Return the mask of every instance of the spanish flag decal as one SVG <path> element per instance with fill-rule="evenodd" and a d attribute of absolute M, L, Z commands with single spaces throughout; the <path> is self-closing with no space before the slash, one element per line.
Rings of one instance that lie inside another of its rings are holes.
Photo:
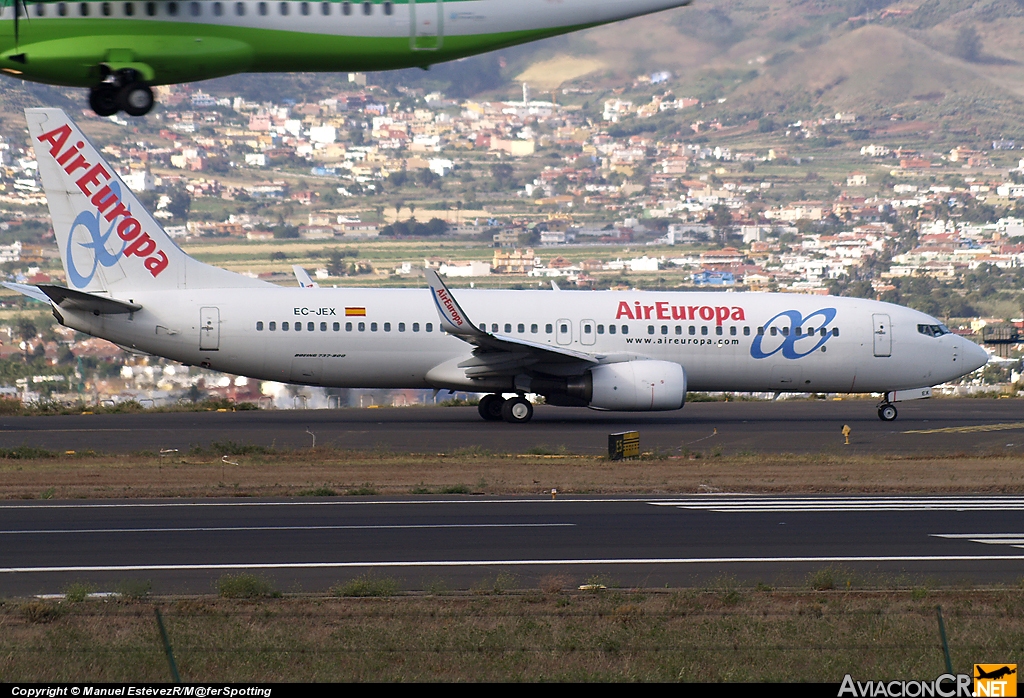
<path fill-rule="evenodd" d="M 365 317 L 367 313 L 365 307 L 345 307 L 345 317 Z"/>

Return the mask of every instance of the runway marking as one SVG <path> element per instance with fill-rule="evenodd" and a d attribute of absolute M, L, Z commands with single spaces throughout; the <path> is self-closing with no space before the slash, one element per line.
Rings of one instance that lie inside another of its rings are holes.
<path fill-rule="evenodd" d="M 956 539 L 967 540 L 978 543 L 998 545 L 1008 545 L 1019 548 L 1024 548 L 1024 533 L 998 533 L 994 534 L 929 534 L 933 537 L 949 539 Z"/>
<path fill-rule="evenodd" d="M 801 512 L 940 511 L 1024 511 L 1024 497 L 1005 496 L 1001 497 L 835 497 L 722 499 L 715 501 L 704 501 L 692 499 L 648 501 L 651 505 L 724 513 Z"/>
<path fill-rule="evenodd" d="M 900 562 L 939 562 L 1024 561 L 1023 555 L 896 556 L 809 556 L 787 557 L 664 558 L 531 559 L 515 560 L 476 560 L 384 561 L 266 563 L 169 564 L 21 567 L 0 568 L 0 573 L 56 573 L 192 571 L 298 569 L 389 568 L 526 566 L 650 565 L 709 564 L 817 563 Z"/>
<path fill-rule="evenodd" d="M 1007 430 L 1024 429 L 1024 422 L 1016 422 L 1014 423 L 1002 423 L 982 425 L 951 427 L 919 430 L 912 430 L 901 432 L 904 434 L 925 434 L 948 433 L 967 433 L 986 432 Z"/>
<path fill-rule="evenodd" d="M 36 535 L 57 534 L 88 534 L 135 533 L 200 532 L 278 531 L 356 530 L 376 530 L 443 529 L 512 528 L 575 527 L 575 523 L 496 523 L 492 524 L 419 524 L 397 525 L 329 525 L 281 526 L 194 527 L 83 529 L 8 530 L 0 530 L 0 535 L 17 535 L 32 534 Z"/>
<path fill-rule="evenodd" d="M 0 504 L 0 510 L 99 509 L 236 507 L 309 507 L 354 506 L 468 504 L 526 504 L 530 503 L 553 504 L 580 503 L 648 503 L 652 501 L 650 497 L 596 498 L 577 499 L 565 497 L 553 501 L 548 497 L 539 496 L 531 498 L 511 499 L 466 499 L 416 500 L 410 499 L 388 500 L 343 500 L 285 501 L 164 502 L 62 503 L 14 504 Z M 700 497 L 712 497 L 721 496 L 722 492 L 694 495 Z M 735 493 L 728 496 L 744 496 Z"/>
<path fill-rule="evenodd" d="M 90 433 L 99 432 L 132 432 L 137 430 L 121 428 L 104 428 L 86 429 L 82 428 L 80 429 L 0 429 L 0 433 L 15 433 L 22 434 L 45 433 L 69 433 L 86 432 Z"/>

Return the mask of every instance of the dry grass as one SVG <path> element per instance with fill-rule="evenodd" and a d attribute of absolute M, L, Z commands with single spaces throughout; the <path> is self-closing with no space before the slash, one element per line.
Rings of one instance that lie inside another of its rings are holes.
<path fill-rule="evenodd" d="M 935 607 L 942 604 L 956 671 L 967 672 L 975 661 L 1012 662 L 1024 649 L 1024 593 L 1020 589 L 867 591 L 863 592 L 757 591 L 724 584 L 703 591 L 528 592 L 375 598 L 286 597 L 282 599 L 236 600 L 205 598 L 158 600 L 182 676 L 187 681 L 538 681 L 542 680 L 737 681 L 839 681 L 848 672 L 861 679 L 933 679 L 944 671 Z M 0 676 L 5 681 L 166 681 L 170 677 L 150 604 L 88 602 L 63 605 L 59 611 L 45 612 L 38 601 L 0 605 Z"/>
<path fill-rule="evenodd" d="M 679 493 L 726 491 L 777 493 L 963 493 L 967 492 L 1024 493 L 1024 456 L 978 456 L 920 457 L 816 455 L 751 455 L 717 456 L 708 453 L 674 457 L 649 456 L 639 461 L 614 462 L 594 456 L 492 454 L 475 450 L 450 454 L 403 454 L 326 449 L 276 452 L 226 443 L 221 449 L 192 454 L 58 455 L 38 457 L 39 450 L 28 449 L 19 457 L 0 458 L 0 498 L 21 498 L 267 496 L 393 495 L 398 494 L 546 494 L 556 488 L 560 494 Z"/>

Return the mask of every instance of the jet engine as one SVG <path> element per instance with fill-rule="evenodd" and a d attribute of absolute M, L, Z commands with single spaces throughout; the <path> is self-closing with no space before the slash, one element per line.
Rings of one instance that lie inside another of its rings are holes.
<path fill-rule="evenodd" d="M 687 386 L 685 371 L 680 365 L 672 362 L 649 360 L 638 360 L 596 366 L 580 377 L 558 380 L 532 379 L 527 390 L 544 394 L 550 404 L 569 406 L 588 406 L 594 409 L 621 411 L 652 411 L 680 409 L 684 405 Z"/>

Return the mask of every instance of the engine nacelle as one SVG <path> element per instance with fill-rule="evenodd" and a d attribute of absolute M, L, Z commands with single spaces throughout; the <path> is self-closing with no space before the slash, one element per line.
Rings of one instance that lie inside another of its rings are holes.
<path fill-rule="evenodd" d="M 684 405 L 687 388 L 686 374 L 681 365 L 672 362 L 649 360 L 633 361 L 599 365 L 590 370 L 589 406 L 594 409 L 620 411 L 650 411 L 679 409 Z"/>

